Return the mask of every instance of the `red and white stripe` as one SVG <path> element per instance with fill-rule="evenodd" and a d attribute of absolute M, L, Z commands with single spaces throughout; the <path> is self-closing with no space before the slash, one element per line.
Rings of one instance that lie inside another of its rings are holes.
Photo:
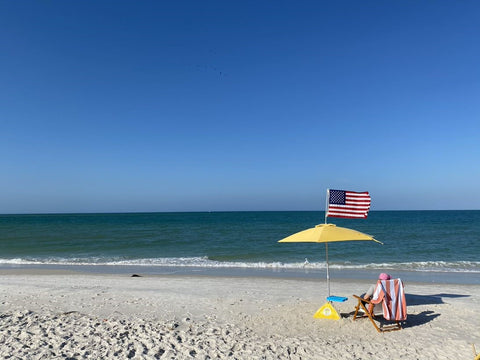
<path fill-rule="evenodd" d="M 399 279 L 394 279 L 390 280 L 378 280 L 372 299 L 372 303 L 377 304 L 382 302 L 383 315 L 386 320 L 402 321 L 407 319 L 407 314 L 406 303 L 403 282 Z"/>
<path fill-rule="evenodd" d="M 371 198 L 368 192 L 357 192 L 345 191 L 345 205 L 337 204 L 329 204 L 328 208 L 327 217 L 352 218 L 367 218 L 371 203 Z"/>

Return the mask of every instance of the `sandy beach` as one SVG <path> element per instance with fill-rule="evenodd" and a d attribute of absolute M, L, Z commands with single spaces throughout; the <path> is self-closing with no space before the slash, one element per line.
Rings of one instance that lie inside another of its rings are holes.
<path fill-rule="evenodd" d="M 365 281 L 333 280 L 332 294 L 350 297 L 347 302 L 334 305 L 342 316 L 340 321 L 314 319 L 313 314 L 325 302 L 326 290 L 324 280 L 246 277 L 160 276 L 145 276 L 90 274 L 43 271 L 0 271 L 0 359 L 112 359 L 333 359 L 473 359 L 472 343 L 480 347 L 480 287 L 472 285 L 406 283 L 408 319 L 402 331 L 379 334 L 368 320 L 353 321 L 354 300 L 351 294 L 361 294 L 370 284 Z"/>

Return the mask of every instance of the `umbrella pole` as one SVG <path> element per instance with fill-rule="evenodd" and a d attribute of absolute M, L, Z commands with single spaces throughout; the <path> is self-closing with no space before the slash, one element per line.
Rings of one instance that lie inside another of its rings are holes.
<path fill-rule="evenodd" d="M 326 249 L 326 269 L 327 285 L 327 289 L 328 297 L 330 297 L 330 286 L 329 279 L 330 281 L 329 273 L 329 269 L 328 252 L 328 244 L 326 241 L 325 245 Z"/>

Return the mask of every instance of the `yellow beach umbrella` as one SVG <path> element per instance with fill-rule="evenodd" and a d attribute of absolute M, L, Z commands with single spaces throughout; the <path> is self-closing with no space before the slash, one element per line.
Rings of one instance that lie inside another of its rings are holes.
<path fill-rule="evenodd" d="M 382 244 L 381 242 L 373 238 L 373 236 L 348 228 L 338 227 L 334 224 L 321 224 L 314 227 L 304 230 L 289 236 L 279 241 L 279 242 L 284 243 L 290 242 L 294 243 L 299 242 L 325 243 L 326 253 L 327 286 L 328 294 L 327 301 L 330 297 L 330 293 L 328 253 L 328 243 L 332 242 L 351 241 L 373 241 Z"/>
<path fill-rule="evenodd" d="M 367 240 L 372 240 L 381 243 L 373 238 L 372 236 L 349 228 L 338 227 L 334 224 L 321 224 L 311 228 L 298 232 L 279 241 L 280 242 L 308 242 L 323 243 L 344 241 Z"/>

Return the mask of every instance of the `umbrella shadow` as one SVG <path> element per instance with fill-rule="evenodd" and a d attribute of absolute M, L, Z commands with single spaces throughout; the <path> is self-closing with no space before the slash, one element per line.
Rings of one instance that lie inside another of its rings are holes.
<path fill-rule="evenodd" d="M 405 298 L 406 300 L 407 306 L 426 305 L 446 304 L 445 303 L 442 298 L 457 298 L 468 297 L 471 295 L 457 294 L 453 294 L 442 293 L 438 294 L 430 295 L 405 294 Z"/>

